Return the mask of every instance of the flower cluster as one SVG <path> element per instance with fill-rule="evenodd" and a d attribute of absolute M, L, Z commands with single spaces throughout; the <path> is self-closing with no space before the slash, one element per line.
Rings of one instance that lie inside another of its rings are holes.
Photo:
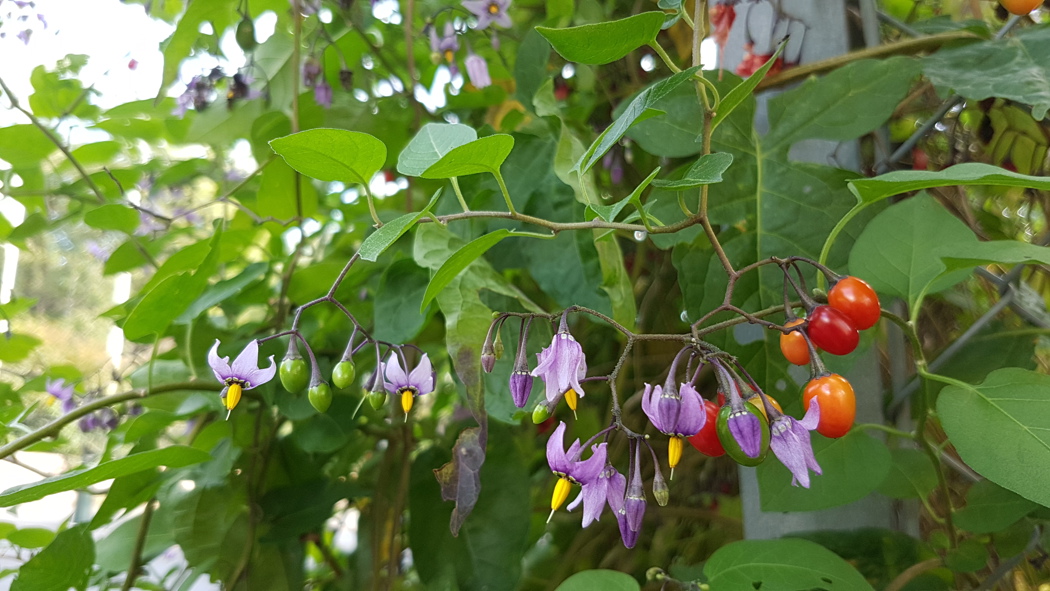
<path fill-rule="evenodd" d="M 667 464 L 672 474 L 681 460 L 686 439 L 704 454 L 712 456 L 727 454 L 741 465 L 754 466 L 764 461 L 770 449 L 791 474 L 793 486 L 810 487 L 810 472 L 822 473 L 811 446 L 810 432 L 817 429 L 822 417 L 819 399 L 807 403 L 805 416 L 800 420 L 782 412 L 777 402 L 762 392 L 744 369 L 728 355 L 699 341 L 682 348 L 674 358 L 662 383 L 646 383 L 641 394 L 641 408 L 653 427 L 668 438 Z M 608 505 L 617 521 L 623 542 L 628 548 L 636 545 L 647 502 L 641 464 L 650 455 L 653 462 L 652 494 L 660 506 L 669 502 L 669 490 L 648 437 L 630 430 L 623 424 L 619 408 L 615 406 L 613 423 L 582 444 L 578 438 L 566 449 L 564 442 L 568 424 L 560 421 L 547 443 L 547 459 L 551 471 L 557 478 L 551 498 L 551 516 L 564 504 L 574 486 L 581 487 L 578 496 L 567 506 L 570 511 L 583 506 L 583 528 L 598 520 Z M 503 348 L 500 334 L 504 321 L 511 316 L 522 317 L 518 346 L 508 385 L 514 405 L 522 409 L 529 401 L 534 377 L 542 379 L 544 395 L 533 410 L 533 422 L 544 422 L 563 398 L 575 415 L 584 393 L 583 385 L 588 379 L 607 380 L 603 377 L 587 378 L 587 358 L 582 346 L 568 329 L 568 310 L 563 313 L 549 345 L 537 353 L 537 365 L 530 371 L 526 352 L 532 315 L 502 314 L 493 321 L 482 349 L 481 365 L 486 372 L 492 372 Z M 629 468 L 622 474 L 608 456 L 607 444 L 609 437 L 620 431 L 630 439 Z M 697 385 L 705 367 L 718 383 L 718 404 L 703 399 Z"/>
<path fill-rule="evenodd" d="M 78 426 L 82 432 L 86 433 L 97 430 L 113 430 L 119 425 L 119 418 L 116 412 L 107 406 L 79 418 Z M 51 396 L 48 403 L 60 402 L 62 412 L 67 414 L 77 408 L 77 403 L 74 396 L 75 385 L 66 383 L 64 378 L 53 380 L 49 378 L 45 383 L 45 391 Z M 137 406 L 134 410 L 141 411 Z"/>
<path fill-rule="evenodd" d="M 176 98 L 176 108 L 171 112 L 173 116 L 183 117 L 191 107 L 198 112 L 202 112 L 217 100 L 220 88 L 225 88 L 225 94 L 228 108 L 232 108 L 238 101 L 253 100 L 262 97 L 263 93 L 259 90 L 251 88 L 255 79 L 247 72 L 239 72 L 227 77 L 221 68 L 216 67 L 206 75 L 198 75 L 193 77 L 182 94 Z"/>
<path fill-rule="evenodd" d="M 508 10 L 512 0 L 464 0 L 461 5 L 477 19 L 473 28 L 475 31 L 491 30 L 490 40 L 493 50 L 499 51 L 500 43 L 495 27 L 506 29 L 513 25 Z M 456 54 L 460 48 L 459 36 L 467 31 L 460 31 L 450 22 L 446 22 L 440 35 L 436 25 L 432 24 L 428 26 L 431 53 L 435 63 L 442 62 L 446 64 L 453 78 L 460 72 L 456 61 Z M 466 47 L 466 56 L 463 62 L 470 82 L 476 89 L 482 89 L 492 84 L 487 61 L 482 56 L 478 55 L 468 43 Z"/>

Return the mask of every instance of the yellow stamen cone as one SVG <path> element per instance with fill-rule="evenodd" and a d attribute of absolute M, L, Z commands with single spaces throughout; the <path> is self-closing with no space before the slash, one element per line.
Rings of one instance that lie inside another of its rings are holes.
<path fill-rule="evenodd" d="M 567 478 L 561 477 L 557 482 L 552 496 L 551 505 L 551 512 L 547 520 L 549 522 L 559 507 L 564 503 L 568 496 L 571 486 L 570 482 Z"/>
<path fill-rule="evenodd" d="M 227 420 L 229 419 L 230 415 L 239 402 L 242 394 L 242 386 L 238 383 L 232 383 L 227 388 L 226 396 L 223 399 L 224 406 L 228 409 Z"/>
<path fill-rule="evenodd" d="M 446 50 L 444 53 L 444 57 L 447 62 L 451 63 L 453 60 L 454 56 L 454 52 L 450 50 Z"/>
<path fill-rule="evenodd" d="M 568 406 L 573 412 L 574 418 L 578 418 L 576 413 L 578 404 L 578 396 L 574 389 L 571 388 L 565 392 L 564 396 Z"/>
<path fill-rule="evenodd" d="M 414 393 L 410 390 L 406 389 L 406 390 L 402 392 L 401 399 L 401 403 L 406 416 L 405 419 L 407 422 L 407 416 L 411 409 L 413 405 L 414 401 Z"/>
<path fill-rule="evenodd" d="M 491 14 L 495 15 L 495 14 L 499 13 L 499 7 L 497 4 L 493 3 L 489 5 L 488 9 L 490 13 Z"/>
<path fill-rule="evenodd" d="M 669 440 L 668 449 L 668 461 L 671 472 L 670 480 L 671 478 L 673 481 L 673 471 L 681 459 L 683 444 L 683 437 L 673 437 Z"/>

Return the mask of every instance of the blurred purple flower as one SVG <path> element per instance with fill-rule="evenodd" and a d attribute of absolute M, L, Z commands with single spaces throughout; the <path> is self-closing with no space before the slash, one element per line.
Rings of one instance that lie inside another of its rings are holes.
<path fill-rule="evenodd" d="M 464 0 L 461 5 L 477 17 L 477 29 L 485 29 L 491 24 L 495 24 L 502 28 L 510 28 L 513 24 L 507 12 L 512 0 Z"/>
<path fill-rule="evenodd" d="M 101 262 L 106 262 L 111 254 L 110 250 L 94 240 L 87 240 L 85 243 L 85 250 L 94 257 Z"/>
<path fill-rule="evenodd" d="M 76 403 L 73 399 L 74 389 L 74 385 L 70 384 L 66 386 L 64 377 L 54 380 L 47 378 L 45 385 L 45 389 L 48 394 L 61 403 L 62 412 L 67 413 L 76 408 Z"/>
<path fill-rule="evenodd" d="M 28 45 L 30 38 L 32 34 L 32 30 L 28 29 L 21 31 L 15 36 L 20 40 L 26 45 Z"/>
<path fill-rule="evenodd" d="M 464 62 L 470 82 L 478 89 L 482 89 L 491 85 L 492 83 L 489 73 L 486 60 L 468 48 L 468 54 Z"/>
<path fill-rule="evenodd" d="M 457 37 L 457 33 L 454 27 L 451 23 L 446 23 L 443 35 L 439 38 L 436 32 L 436 28 L 432 26 L 430 29 L 430 41 L 431 51 L 439 54 L 450 66 L 451 70 L 454 66 L 454 61 L 455 53 L 459 48 L 459 43 Z"/>
<path fill-rule="evenodd" d="M 304 63 L 302 67 L 303 79 L 304 85 L 307 87 L 314 87 L 321 72 L 321 66 L 317 59 L 311 56 Z"/>
<path fill-rule="evenodd" d="M 325 79 L 321 78 L 317 83 L 314 89 L 314 99 L 316 103 L 326 109 L 330 108 L 332 104 L 333 93 L 332 88 Z"/>

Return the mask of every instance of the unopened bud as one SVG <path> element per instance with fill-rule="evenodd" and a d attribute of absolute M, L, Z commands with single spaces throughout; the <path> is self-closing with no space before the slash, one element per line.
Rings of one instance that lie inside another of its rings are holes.
<path fill-rule="evenodd" d="M 511 375 L 509 382 L 510 389 L 514 403 L 519 408 L 524 408 L 531 392 L 533 383 L 533 376 L 527 371 L 523 371 L 515 370 Z"/>
<path fill-rule="evenodd" d="M 491 373 L 493 371 L 496 360 L 496 357 L 494 353 L 484 352 L 481 357 L 481 362 L 483 370 L 487 373 Z"/>
<path fill-rule="evenodd" d="M 669 501 L 669 490 L 660 470 L 657 466 L 653 480 L 653 492 L 655 499 L 660 506 L 666 506 Z"/>
<path fill-rule="evenodd" d="M 496 337 L 493 344 L 493 350 L 496 360 L 501 359 L 504 353 L 505 349 L 502 340 L 502 336 L 500 332 L 497 332 Z"/>

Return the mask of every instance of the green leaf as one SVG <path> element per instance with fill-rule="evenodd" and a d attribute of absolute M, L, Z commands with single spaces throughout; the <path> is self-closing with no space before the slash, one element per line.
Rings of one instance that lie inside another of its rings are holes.
<path fill-rule="evenodd" d="M 767 460 L 757 467 L 761 504 L 763 511 L 810 511 L 839 506 L 861 499 L 875 490 L 885 479 L 890 470 L 891 458 L 885 444 L 856 429 L 841 438 L 831 440 L 813 432 L 812 443 L 815 457 L 822 470 L 822 475 L 811 474 L 811 485 L 809 489 L 791 485 L 792 475 L 772 454 Z"/>
<path fill-rule="evenodd" d="M 654 11 L 639 14 L 620 20 L 560 29 L 541 27 L 535 27 L 559 54 L 568 61 L 591 65 L 600 65 L 619 60 L 635 49 L 654 42 L 664 23 L 665 13 Z"/>
<path fill-rule="evenodd" d="M 1016 368 L 1004 368 L 991 373 L 979 387 L 961 383 L 945 387 L 937 398 L 937 413 L 947 434 L 964 462 L 987 479 L 1032 501 L 1050 507 L 1050 472 L 1030 469 L 1050 462 L 1050 412 L 1050 376 Z"/>
<path fill-rule="evenodd" d="M 782 539 L 778 540 L 754 540 L 733 542 L 718 549 L 705 564 L 704 571 L 712 590 L 719 591 L 753 590 L 770 591 L 798 591 L 802 589 L 820 589 L 828 591 L 872 591 L 872 586 L 852 566 L 834 553 L 815 543 L 799 539 Z"/>
<path fill-rule="evenodd" d="M 558 586 L 554 591 L 590 591 L 600 589 L 604 591 L 639 591 L 640 587 L 635 579 L 629 575 L 621 572 L 610 570 L 598 569 L 579 572 L 569 577 Z"/>
<path fill-rule="evenodd" d="M 619 141 L 629 128 L 635 124 L 662 113 L 652 107 L 655 104 L 682 84 L 692 79 L 699 66 L 674 74 L 668 78 L 651 85 L 636 96 L 624 111 L 591 145 L 576 164 L 573 170 L 585 173 L 615 144 Z"/>
<path fill-rule="evenodd" d="M 46 591 L 67 590 L 72 587 L 82 591 L 87 588 L 89 578 L 95 559 L 95 549 L 94 542 L 86 524 L 82 524 L 59 533 L 53 542 L 19 568 L 18 576 L 11 585 L 11 591 Z"/>
<path fill-rule="evenodd" d="M 309 176 L 299 174 L 283 161 L 274 161 L 267 165 L 260 175 L 260 180 L 255 202 L 249 205 L 260 217 L 272 217 L 278 220 L 289 220 L 301 217 L 309 217 L 315 214 L 317 207 L 317 192 Z M 297 178 L 299 182 L 299 190 L 297 194 L 295 183 Z"/>
<path fill-rule="evenodd" d="M 968 99 L 977 101 L 992 97 L 1001 97 L 1032 105 L 1032 116 L 1038 121 L 1045 117 L 1050 106 L 1050 66 L 1044 58 L 1050 53 L 1050 27 L 1030 27 L 1004 39 L 990 40 L 941 50 L 923 59 L 924 73 L 936 85 L 950 88 Z"/>
<path fill-rule="evenodd" d="M 526 34 L 518 49 L 517 56 L 514 67 L 514 76 L 516 83 L 516 96 L 519 101 L 528 107 L 532 106 L 534 98 L 542 85 L 549 79 L 547 69 L 550 53 L 550 47 L 543 37 L 532 28 Z"/>
<path fill-rule="evenodd" d="M 410 259 L 402 259 L 394 262 L 384 270 L 375 294 L 373 335 L 376 339 L 395 343 L 410 342 L 415 338 L 430 316 L 423 311 L 416 312 L 416 303 L 422 299 L 430 279 L 430 273 L 417 265 Z"/>
<path fill-rule="evenodd" d="M 126 338 L 133 341 L 140 340 L 152 335 L 159 335 L 196 300 L 203 294 L 209 279 L 218 266 L 219 248 L 222 232 L 220 227 L 209 242 L 209 252 L 195 272 L 187 272 L 170 276 L 144 295 L 129 315 L 123 327 Z"/>
<path fill-rule="evenodd" d="M 1000 240 L 998 241 L 976 242 L 955 248 L 944 247 L 939 249 L 942 260 L 949 271 L 994 263 L 1005 264 L 1028 264 L 1037 263 L 1050 264 L 1050 249 L 1043 246 L 1012 240 Z"/>
<path fill-rule="evenodd" d="M 84 216 L 84 220 L 87 225 L 100 230 L 113 230 L 131 234 L 138 228 L 140 221 L 139 213 L 127 206 L 116 204 L 109 204 L 87 211 Z"/>
<path fill-rule="evenodd" d="M 176 320 L 181 323 L 188 323 L 203 312 L 230 299 L 244 291 L 248 286 L 263 278 L 268 270 L 268 263 L 259 262 L 250 264 L 232 278 L 219 282 L 205 290 L 203 294 Z"/>
<path fill-rule="evenodd" d="M 382 167 L 386 159 L 386 146 L 382 141 L 366 133 L 335 129 L 320 128 L 308 130 L 272 140 L 269 143 L 273 150 L 284 158 L 288 165 L 301 173 L 322 181 L 338 181 L 349 185 L 353 184 L 368 185 L 372 178 Z"/>
<path fill-rule="evenodd" d="M 15 168 L 39 166 L 56 148 L 54 144 L 42 131 L 32 124 L 21 124 L 0 128 L 0 159 L 7 161 Z"/>
<path fill-rule="evenodd" d="M 469 265 L 506 237 L 513 234 L 509 229 L 499 229 L 493 232 L 484 235 L 468 243 L 451 255 L 436 272 L 428 284 L 420 305 L 420 314 L 424 312 L 431 301 L 457 276 Z"/>
<path fill-rule="evenodd" d="M 780 45 L 772 56 L 768 59 L 764 65 L 754 72 L 745 80 L 734 86 L 732 90 L 722 98 L 718 105 L 717 111 L 712 119 L 711 126 L 713 130 L 735 110 L 740 104 L 753 95 L 754 91 L 783 51 L 787 44 L 785 39 Z"/>
<path fill-rule="evenodd" d="M 955 513 L 953 520 L 956 526 L 976 534 L 992 533 L 1005 529 L 1035 509 L 1037 504 L 997 485 L 990 481 L 984 480 L 976 483 L 970 488 L 966 495 L 967 504 L 964 508 Z"/>
<path fill-rule="evenodd" d="M 924 497 L 930 493 L 938 484 L 935 468 L 928 455 L 918 449 L 902 448 L 890 450 L 892 462 L 891 468 L 883 482 L 879 485 L 878 490 L 881 494 L 897 499 Z"/>
<path fill-rule="evenodd" d="M 902 297 L 912 306 L 929 283 L 935 282 L 926 292 L 933 293 L 946 289 L 966 278 L 971 271 L 966 269 L 940 277 L 945 268 L 939 253 L 964 250 L 978 242 L 972 231 L 957 218 L 951 215 L 932 198 L 923 194 L 907 199 L 884 210 L 869 223 L 858 238 L 850 254 L 849 267 L 851 273 L 864 278 L 880 294 Z"/>
<path fill-rule="evenodd" d="M 6 537 L 9 542 L 19 547 L 27 549 L 36 549 L 45 547 L 53 541 L 56 535 L 54 531 L 44 528 L 23 528 L 9 532 Z"/>
<path fill-rule="evenodd" d="M 55 493 L 82 488 L 106 480 L 159 466 L 180 467 L 211 460 L 210 454 L 187 446 L 175 445 L 168 447 L 132 454 L 119 459 L 103 463 L 95 467 L 76 470 L 29 484 L 12 487 L 0 494 L 0 507 L 7 507 L 40 499 Z"/>
<path fill-rule="evenodd" d="M 733 162 L 732 154 L 725 152 L 718 152 L 702 156 L 692 165 L 681 179 L 675 180 L 668 180 L 658 179 L 652 182 L 655 187 L 677 190 L 682 190 L 696 188 L 704 185 L 722 182 L 722 173 L 726 171 Z"/>
<path fill-rule="evenodd" d="M 16 333 L 0 333 L 0 361 L 7 362 L 17 362 L 25 360 L 33 350 L 41 344 L 41 340 L 33 336 Z"/>
<path fill-rule="evenodd" d="M 420 176 L 429 179 L 440 179 L 463 176 L 487 172 L 497 175 L 501 166 L 513 148 L 514 140 L 512 136 L 504 134 L 490 135 L 456 147 L 449 151 L 436 162 L 425 170 Z"/>
<path fill-rule="evenodd" d="M 894 57 L 883 60 L 859 60 L 819 78 L 810 78 L 801 85 L 771 101 L 769 106 L 770 132 L 763 141 L 769 145 L 789 145 L 803 138 L 817 138 L 840 141 L 854 139 L 878 127 L 887 121 L 897 107 L 899 100 L 908 93 L 919 70 L 916 60 L 906 57 Z"/>
<path fill-rule="evenodd" d="M 475 130 L 467 125 L 457 124 L 429 123 L 422 127 L 398 156 L 397 170 L 402 174 L 410 176 L 420 176 L 429 168 L 439 161 L 450 151 L 477 139 L 477 134 Z"/>
<path fill-rule="evenodd" d="M 411 213 L 403 215 L 385 224 L 364 239 L 359 249 L 360 258 L 367 261 L 375 262 L 380 254 L 407 232 L 418 220 L 428 213 L 431 208 L 437 201 L 441 193 L 440 189 L 435 194 L 425 208 L 417 213 Z"/>
<path fill-rule="evenodd" d="M 589 208 L 599 217 L 604 221 L 609 222 L 613 222 L 625 206 L 629 204 L 633 204 L 641 211 L 642 206 L 640 197 L 645 188 L 652 182 L 661 169 L 657 167 L 633 190 L 631 194 L 614 204 L 608 205 L 590 205 Z"/>
<path fill-rule="evenodd" d="M 870 204 L 892 196 L 907 192 L 936 187 L 960 185 L 973 185 L 1006 186 L 1032 188 L 1045 191 L 1050 189 L 1050 177 L 1030 176 L 1008 171 L 999 167 L 981 163 L 962 163 L 936 172 L 924 171 L 896 171 L 870 178 L 857 179 L 850 181 L 850 189 L 856 196 L 859 203 Z"/>

